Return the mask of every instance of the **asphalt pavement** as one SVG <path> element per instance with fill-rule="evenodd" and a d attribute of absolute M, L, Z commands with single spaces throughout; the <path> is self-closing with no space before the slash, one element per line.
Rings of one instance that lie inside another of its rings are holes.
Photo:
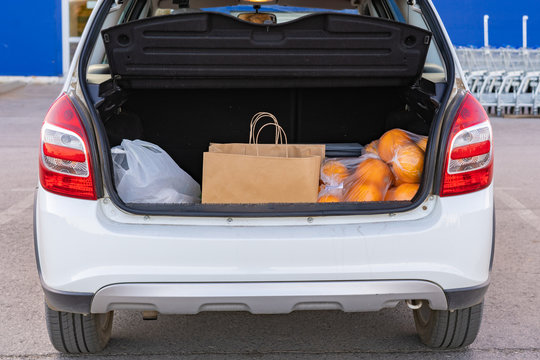
<path fill-rule="evenodd" d="M 486 296 L 483 323 L 477 340 L 467 349 L 459 351 L 435 352 L 422 346 L 416 336 L 412 313 L 406 306 L 369 313 L 349 314 L 338 312 L 298 312 L 287 315 L 253 315 L 246 313 L 206 313 L 189 316 L 160 316 L 157 321 L 144 321 L 138 312 L 118 312 L 115 316 L 112 339 L 107 349 L 94 359 L 282 359 L 517 359 L 540 359 L 540 196 L 540 119 L 497 119 L 493 121 L 495 142 L 496 253 L 491 285 Z M 49 343 L 44 318 L 43 298 L 34 260 L 32 225 L 33 192 L 37 182 L 39 132 L 42 120 L 48 108 L 61 89 L 59 85 L 30 85 L 0 94 L 0 317 L 0 359 L 58 359 L 80 358 L 59 355 Z"/>

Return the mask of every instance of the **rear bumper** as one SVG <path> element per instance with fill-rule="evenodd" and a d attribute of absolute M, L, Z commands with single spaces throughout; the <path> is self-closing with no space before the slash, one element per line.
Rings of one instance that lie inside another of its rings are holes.
<path fill-rule="evenodd" d="M 90 201 L 65 198 L 39 189 L 36 204 L 36 258 L 49 304 L 57 309 L 67 309 L 64 304 L 73 295 L 77 295 L 77 306 L 69 308 L 74 312 L 87 313 L 96 301 L 109 293 L 99 292 L 121 284 L 122 289 L 136 289 L 131 302 L 111 300 L 109 304 L 148 304 L 156 308 L 163 308 L 161 299 L 144 302 L 152 293 L 142 293 L 161 289 L 146 286 L 164 284 L 176 284 L 165 298 L 178 296 L 177 290 L 193 285 L 212 289 L 214 284 L 221 289 L 221 284 L 288 284 L 319 283 L 322 299 L 314 303 L 335 303 L 344 309 L 353 309 L 342 300 L 327 300 L 327 296 L 340 298 L 336 292 L 324 293 L 326 283 L 353 283 L 358 284 L 355 302 L 372 301 L 365 286 L 407 281 L 432 283 L 446 296 L 447 308 L 461 308 L 483 296 L 489 276 L 493 234 L 493 196 L 491 187 L 476 193 L 446 198 L 433 197 L 417 210 L 402 214 L 364 216 L 305 218 L 273 218 L 255 219 L 144 217 L 123 213 L 105 200 Z M 420 299 L 424 291 L 403 290 L 400 285 L 383 294 L 402 294 L 393 300 Z M 381 301 L 372 308 L 389 306 L 381 293 Z M 215 303 L 210 299 L 202 300 L 198 307 Z M 300 304 L 306 296 L 316 298 L 316 294 L 300 294 Z M 255 309 L 254 305 L 238 300 L 247 309 Z M 467 300 L 469 289 L 474 296 L 475 300 Z M 293 311 L 296 305 L 287 306 L 283 311 Z M 365 303 L 357 309 L 373 309 Z M 226 297 L 230 295 L 217 293 L 211 297 Z M 137 287 L 124 288 L 132 283 Z"/>
<path fill-rule="evenodd" d="M 47 302 L 51 308 L 61 311 L 87 314 L 129 309 L 143 311 L 151 310 L 164 314 L 194 314 L 204 311 L 247 311 L 254 314 L 280 314 L 303 310 L 340 310 L 346 312 L 354 312 L 377 311 L 383 308 L 394 307 L 401 300 L 423 300 L 428 302 L 430 307 L 435 310 L 454 310 L 472 306 L 481 302 L 490 283 L 466 289 L 459 289 L 444 291 L 437 285 L 424 281 L 401 280 L 403 281 L 365 281 L 290 283 L 237 283 L 197 284 L 115 284 L 104 287 L 95 294 L 60 292 L 44 287 Z"/>
<path fill-rule="evenodd" d="M 349 282 L 306 282 L 274 283 L 228 283 L 206 284 L 119 284 L 107 286 L 96 293 L 92 302 L 91 313 L 103 313 L 117 309 L 155 310 L 165 314 L 194 314 L 204 311 L 246 311 L 256 314 L 278 314 L 289 313 L 296 310 L 341 310 L 347 312 L 376 311 L 388 307 L 395 307 L 399 301 L 413 298 L 428 300 L 431 308 L 441 310 L 448 308 L 445 294 L 440 287 L 432 283 L 420 281 L 351 281 Z"/>

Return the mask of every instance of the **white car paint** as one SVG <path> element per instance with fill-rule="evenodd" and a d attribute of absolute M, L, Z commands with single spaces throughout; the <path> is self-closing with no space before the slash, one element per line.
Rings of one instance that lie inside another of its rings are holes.
<path fill-rule="evenodd" d="M 108 285 L 119 283 L 190 282 L 254 282 L 374 280 L 427 280 L 446 290 L 477 286 L 488 281 L 492 238 L 493 204 L 493 186 L 486 189 L 471 194 L 442 198 L 434 197 L 426 211 L 420 208 L 410 213 L 389 215 L 306 218 L 177 218 L 157 217 L 152 219 L 124 213 L 114 207 L 107 198 L 96 201 L 72 199 L 38 189 L 36 215 L 37 247 L 43 282 L 52 289 L 70 292 L 93 293 Z M 426 213 L 421 218 L 418 211 Z"/>

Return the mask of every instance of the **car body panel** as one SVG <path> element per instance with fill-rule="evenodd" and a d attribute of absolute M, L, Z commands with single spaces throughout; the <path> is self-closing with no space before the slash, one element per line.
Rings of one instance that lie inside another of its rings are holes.
<path fill-rule="evenodd" d="M 446 289 L 470 287 L 484 283 L 488 279 L 492 239 L 493 206 L 492 201 L 492 187 L 472 194 L 442 198 L 435 197 L 432 210 L 423 218 L 400 220 L 396 216 L 387 216 L 388 221 L 366 222 L 367 216 L 348 217 L 346 224 L 340 217 L 309 221 L 305 218 L 243 219 L 222 218 L 208 219 L 185 219 L 183 225 L 141 223 L 135 224 L 117 222 L 108 217 L 99 201 L 77 200 L 56 195 L 39 188 L 37 199 L 37 247 L 43 282 L 52 289 L 73 292 L 95 292 L 105 286 L 116 283 L 145 282 L 184 282 L 321 281 L 414 279 L 431 281 Z"/>

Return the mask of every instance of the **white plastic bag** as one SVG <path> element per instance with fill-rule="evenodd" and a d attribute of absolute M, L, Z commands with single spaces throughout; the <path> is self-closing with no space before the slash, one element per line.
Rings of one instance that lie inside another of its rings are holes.
<path fill-rule="evenodd" d="M 124 202 L 129 203 L 200 203 L 201 190 L 199 185 L 191 176 L 181 169 L 165 151 L 155 144 L 139 140 L 132 141 L 124 139 L 120 145 L 111 149 L 114 168 L 115 184 L 119 195 Z"/>

